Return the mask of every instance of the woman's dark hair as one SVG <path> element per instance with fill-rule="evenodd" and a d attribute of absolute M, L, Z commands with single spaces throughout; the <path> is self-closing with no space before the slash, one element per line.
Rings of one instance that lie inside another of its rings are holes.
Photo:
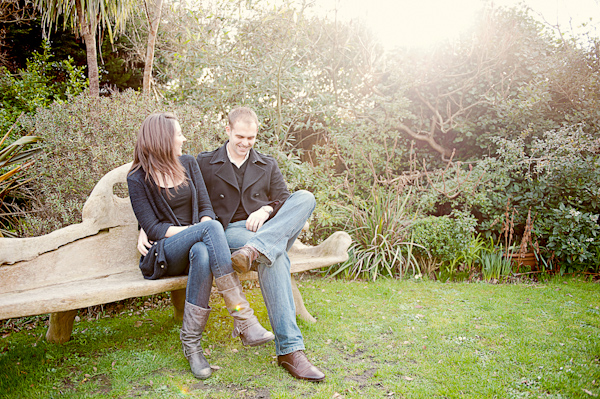
<path fill-rule="evenodd" d="M 175 139 L 177 118 L 174 114 L 167 112 L 153 113 L 147 117 L 142 124 L 137 136 L 134 152 L 134 159 L 130 173 L 142 168 L 146 175 L 146 180 L 152 179 L 158 186 L 160 182 L 164 182 L 166 178 L 170 178 L 174 183 L 179 182 L 186 182 L 185 170 L 174 150 L 174 143 Z"/>

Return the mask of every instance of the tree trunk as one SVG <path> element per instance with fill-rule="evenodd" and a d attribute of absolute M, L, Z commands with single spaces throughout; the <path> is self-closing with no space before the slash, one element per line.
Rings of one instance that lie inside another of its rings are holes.
<path fill-rule="evenodd" d="M 99 97 L 99 76 L 97 58 L 96 39 L 95 35 L 96 29 L 92 26 L 91 21 L 86 21 L 80 0 L 76 2 L 76 8 L 79 20 L 81 32 L 86 46 L 86 54 L 87 58 L 88 74 L 90 93 L 92 97 Z"/>
<path fill-rule="evenodd" d="M 163 0 L 155 0 L 155 7 L 152 20 L 150 21 L 150 26 L 147 44 L 147 51 L 144 70 L 143 81 L 143 95 L 150 95 L 150 87 L 152 79 L 152 74 L 154 51 L 157 33 L 161 15 Z"/>
<path fill-rule="evenodd" d="M 90 91 L 90 95 L 94 97 L 99 97 L 99 76 L 96 49 L 95 35 L 88 33 L 83 35 L 86 46 L 86 50 L 88 71 L 88 75 Z"/>

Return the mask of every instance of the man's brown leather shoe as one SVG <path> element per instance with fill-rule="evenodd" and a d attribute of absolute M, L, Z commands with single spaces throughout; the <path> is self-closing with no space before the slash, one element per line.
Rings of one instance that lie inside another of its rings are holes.
<path fill-rule="evenodd" d="M 325 379 L 325 375 L 316 367 L 310 363 L 303 351 L 299 350 L 285 355 L 278 356 L 278 364 L 287 370 L 294 378 L 317 382 Z"/>
<path fill-rule="evenodd" d="M 252 270 L 256 270 L 256 261 L 260 255 L 258 251 L 253 247 L 247 245 L 234 252 L 231 256 L 232 266 L 234 270 L 240 273 L 245 273 Z"/>

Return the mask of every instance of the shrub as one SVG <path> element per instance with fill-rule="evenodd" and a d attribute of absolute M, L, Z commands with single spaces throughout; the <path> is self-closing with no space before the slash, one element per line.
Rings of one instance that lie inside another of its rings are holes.
<path fill-rule="evenodd" d="M 84 67 L 77 67 L 73 65 L 73 60 L 69 58 L 61 61 L 52 61 L 49 44 L 44 41 L 42 53 L 34 52 L 31 58 L 27 60 L 26 68 L 18 71 L 16 75 L 12 75 L 5 67 L 0 68 L 0 131 L 4 132 L 13 125 L 21 113 L 34 113 L 38 107 L 46 107 L 55 101 L 65 100 L 69 97 L 81 93 L 87 85 L 83 72 Z"/>
<path fill-rule="evenodd" d="M 425 250 L 418 248 L 415 251 L 421 256 L 428 256 L 429 254 L 438 261 L 448 266 L 453 266 L 462 253 L 469 252 L 469 247 L 473 239 L 473 235 L 477 222 L 473 216 L 467 213 L 454 210 L 451 215 L 439 216 L 429 216 L 415 221 L 411 228 L 413 242 L 422 246 Z"/>
<path fill-rule="evenodd" d="M 582 126 L 578 125 L 547 132 L 540 138 L 535 138 L 528 142 L 523 138 L 512 140 L 499 139 L 498 157 L 483 161 L 487 164 L 488 176 L 484 188 L 492 204 L 486 221 L 482 222 L 482 229 L 492 231 L 502 226 L 494 221 L 501 219 L 508 202 L 514 211 L 514 228 L 515 240 L 524 233 L 528 211 L 535 220 L 533 227 L 542 255 L 546 258 L 553 258 L 562 264 L 566 263 L 570 271 L 583 271 L 594 265 L 589 262 L 594 256 L 596 248 L 593 244 L 599 227 L 593 221 L 600 212 L 600 161 L 598 141 L 583 131 Z"/>
<path fill-rule="evenodd" d="M 557 258 L 565 260 L 561 267 L 561 273 L 582 270 L 592 267 L 597 274 L 599 270 L 599 264 L 600 244 L 599 240 L 600 228 L 598 223 L 599 215 L 577 210 L 571 206 L 560 204 L 558 209 L 552 209 L 553 215 L 540 221 L 536 230 L 537 235 L 547 237 L 545 249 L 554 253 Z"/>
<path fill-rule="evenodd" d="M 411 241 L 409 226 L 413 217 L 407 210 L 407 203 L 414 199 L 412 192 L 401 188 L 374 189 L 369 199 L 363 201 L 357 197 L 352 197 L 352 205 L 346 207 L 347 217 L 346 229 L 352 237 L 353 243 L 349 251 L 351 257 L 338 268 L 329 268 L 334 271 L 332 276 L 342 273 L 349 277 L 364 277 L 374 281 L 379 277 L 401 277 L 410 270 L 415 275 L 418 271 L 416 260 L 413 254 L 414 245 Z"/>
<path fill-rule="evenodd" d="M 424 169 L 416 180 L 416 184 L 420 189 L 417 205 L 419 210 L 424 214 L 440 216 L 452 213 L 454 209 L 473 214 L 488 214 L 491 209 L 492 202 L 488 197 L 484 186 L 489 177 L 489 164 L 482 162 L 471 164 L 465 164 L 450 160 L 444 169 L 428 170 Z"/>
<path fill-rule="evenodd" d="M 67 225 L 80 222 L 83 205 L 98 180 L 109 171 L 133 160 L 133 150 L 137 132 L 144 118 L 152 112 L 171 111 L 177 115 L 187 140 L 183 152 L 196 156 L 201 151 L 211 150 L 225 142 L 225 115 L 215 110 L 206 110 L 185 103 L 175 104 L 144 97 L 132 89 L 121 93 L 114 93 L 109 97 L 91 98 L 84 94 L 74 97 L 67 103 L 55 103 L 46 109 L 40 109 L 37 114 L 26 119 L 24 123 L 44 137 L 44 152 L 40 155 L 39 160 L 28 172 L 28 176 L 35 179 L 31 182 L 31 188 L 36 194 L 36 199 L 29 205 L 33 212 L 21 219 L 20 234 L 30 236 L 45 234 Z M 277 159 L 292 191 L 305 188 L 314 192 L 319 201 L 315 212 L 317 231 L 321 225 L 326 229 L 340 218 L 332 215 L 337 207 L 329 198 L 330 185 L 323 179 L 316 176 L 316 169 L 307 164 L 300 164 L 296 157 L 271 147 L 259 139 L 256 146 L 258 150 L 273 155 Z M 318 233 L 318 239 L 326 235 Z M 123 190 L 126 194 L 125 184 Z"/>
<path fill-rule="evenodd" d="M 27 175 L 34 178 L 30 187 L 36 194 L 36 200 L 30 205 L 33 213 L 24 217 L 21 224 L 21 234 L 29 236 L 45 234 L 67 225 L 80 222 L 83 205 L 98 180 L 110 170 L 133 160 L 133 149 L 137 132 L 142 121 L 148 114 L 158 111 L 171 111 L 176 113 L 188 140 L 184 148 L 185 152 L 195 155 L 202 149 L 212 149 L 221 141 L 215 131 L 216 122 L 208 123 L 202 110 L 186 105 L 173 105 L 147 98 L 131 90 L 123 93 L 116 93 L 110 97 L 91 98 L 83 94 L 72 98 L 69 103 L 55 103 L 25 121 L 44 138 L 44 150 L 35 165 L 29 169 Z"/>
<path fill-rule="evenodd" d="M 279 166 L 288 183 L 288 188 L 292 191 L 303 189 L 310 191 L 315 195 L 317 205 L 310 219 L 310 231 L 302 236 L 303 240 L 315 245 L 325 239 L 336 230 L 344 229 L 348 216 L 348 211 L 344 210 L 347 205 L 347 198 L 344 193 L 348 194 L 343 188 L 343 178 L 334 172 L 335 168 L 331 160 L 323 159 L 315 166 L 307 162 L 302 162 L 292 153 L 287 153 L 271 148 L 261 149 L 270 153 L 278 159 Z"/>

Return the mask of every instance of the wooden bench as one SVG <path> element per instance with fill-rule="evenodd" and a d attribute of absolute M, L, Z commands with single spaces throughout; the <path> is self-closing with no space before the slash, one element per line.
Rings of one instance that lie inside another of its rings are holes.
<path fill-rule="evenodd" d="M 46 337 L 49 341 L 63 343 L 70 339 L 74 320 L 78 309 L 112 302 L 134 297 L 146 296 L 170 291 L 176 320 L 182 320 L 187 276 L 178 276 L 152 280 L 145 280 L 138 268 L 139 254 L 136 248 L 138 232 L 137 223 L 128 198 L 122 198 L 114 194 L 114 185 L 121 183 L 126 184 L 126 176 L 131 164 L 126 164 L 108 173 L 98 182 L 84 206 L 82 214 L 82 223 L 71 225 L 40 237 L 24 238 L 0 238 L 0 320 L 50 313 L 50 324 Z M 352 240 L 346 232 L 336 232 L 320 245 L 313 247 L 307 246 L 297 241 L 289 253 L 292 265 L 291 278 L 297 315 L 306 321 L 316 322 L 306 309 L 292 274 L 343 262 L 348 258 L 347 251 Z M 240 275 L 241 280 L 257 279 L 256 271 Z"/>

